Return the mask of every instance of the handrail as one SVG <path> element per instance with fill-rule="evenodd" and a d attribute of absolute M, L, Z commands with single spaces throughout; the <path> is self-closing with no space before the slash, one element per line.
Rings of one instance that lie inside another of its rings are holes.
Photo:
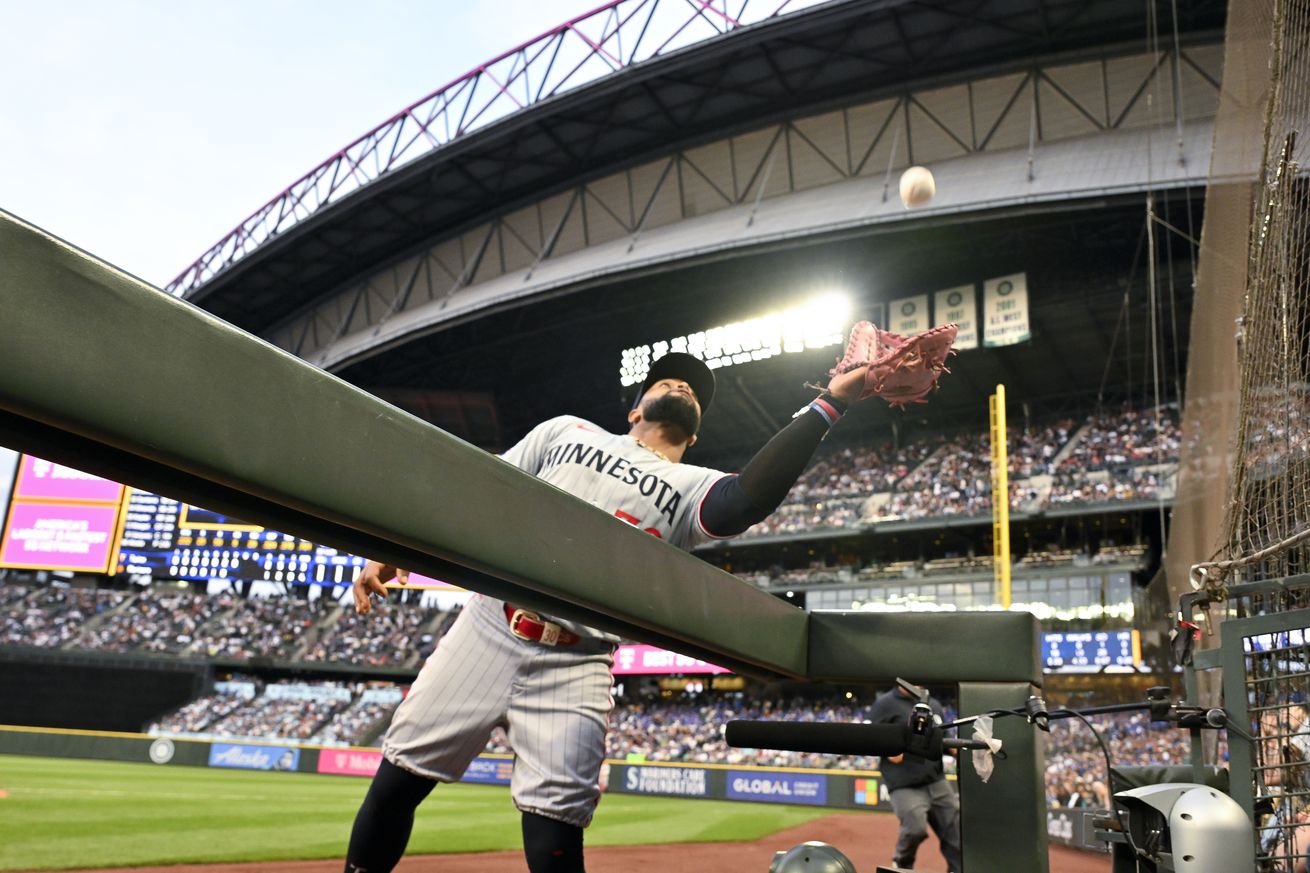
<path fill-rule="evenodd" d="M 740 7 L 734 15 L 728 11 L 729 0 L 613 0 L 491 59 L 404 109 L 327 158 L 236 226 L 165 286 L 168 292 L 183 298 L 279 234 L 402 165 L 518 111 L 641 62 L 816 3 L 822 0 L 774 0 L 761 13 L 750 11 L 750 0 L 738 0 Z"/>

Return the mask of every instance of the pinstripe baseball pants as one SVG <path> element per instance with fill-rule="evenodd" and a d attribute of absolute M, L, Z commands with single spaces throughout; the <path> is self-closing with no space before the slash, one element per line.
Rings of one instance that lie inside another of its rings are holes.
<path fill-rule="evenodd" d="M 444 782 L 458 781 L 474 758 L 482 752 L 494 726 L 505 728 L 516 756 L 510 795 L 518 809 L 583 827 L 589 824 L 600 796 L 599 777 L 611 700 L 613 645 L 602 640 L 586 639 L 571 647 L 552 648 L 518 638 L 510 632 L 501 600 L 474 595 L 423 667 L 410 692 L 398 708 L 383 745 L 384 756 L 395 765 L 416 774 Z"/>

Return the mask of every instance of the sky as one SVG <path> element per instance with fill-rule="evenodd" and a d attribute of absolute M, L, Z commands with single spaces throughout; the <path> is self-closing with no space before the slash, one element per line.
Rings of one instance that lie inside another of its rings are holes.
<path fill-rule="evenodd" d="M 371 0 L 367 2 L 331 0 L 0 0 L 0 207 L 157 286 L 166 284 L 241 221 L 347 143 L 487 60 L 601 4 L 599 0 Z"/>

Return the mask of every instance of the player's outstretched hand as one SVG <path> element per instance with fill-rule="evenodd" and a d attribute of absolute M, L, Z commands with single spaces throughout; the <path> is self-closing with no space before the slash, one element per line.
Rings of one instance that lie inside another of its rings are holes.
<path fill-rule="evenodd" d="M 351 583 L 355 609 L 358 614 L 368 614 L 372 608 L 372 596 L 376 595 L 385 600 L 388 592 L 385 583 L 394 578 L 401 586 L 408 583 L 409 571 L 372 561 L 367 561 L 364 567 Z"/>
<path fill-rule="evenodd" d="M 828 391 L 848 403 L 876 395 L 895 408 L 905 409 L 910 403 L 924 403 L 928 394 L 937 389 L 940 376 L 950 372 L 944 363 L 952 353 L 959 326 L 953 323 L 942 324 L 922 332 L 906 336 L 882 330 L 867 320 L 853 325 L 843 356 L 829 373 L 831 380 Z M 857 373 L 864 375 L 862 389 L 852 397 L 849 392 L 854 386 L 842 378 Z"/>
<path fill-rule="evenodd" d="M 828 384 L 826 391 L 849 405 L 859 400 L 866 384 L 867 366 L 863 366 L 832 376 Z"/>

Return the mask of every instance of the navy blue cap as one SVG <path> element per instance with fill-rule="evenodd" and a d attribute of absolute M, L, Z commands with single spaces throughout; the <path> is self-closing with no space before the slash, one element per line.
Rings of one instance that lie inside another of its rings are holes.
<path fill-rule="evenodd" d="M 715 378 L 713 372 L 703 361 L 689 354 L 677 352 L 670 352 L 653 363 L 634 400 L 633 409 L 640 404 L 641 399 L 653 384 L 663 379 L 670 378 L 680 379 L 688 384 L 695 393 L 703 415 L 708 410 L 715 391 Z"/>

